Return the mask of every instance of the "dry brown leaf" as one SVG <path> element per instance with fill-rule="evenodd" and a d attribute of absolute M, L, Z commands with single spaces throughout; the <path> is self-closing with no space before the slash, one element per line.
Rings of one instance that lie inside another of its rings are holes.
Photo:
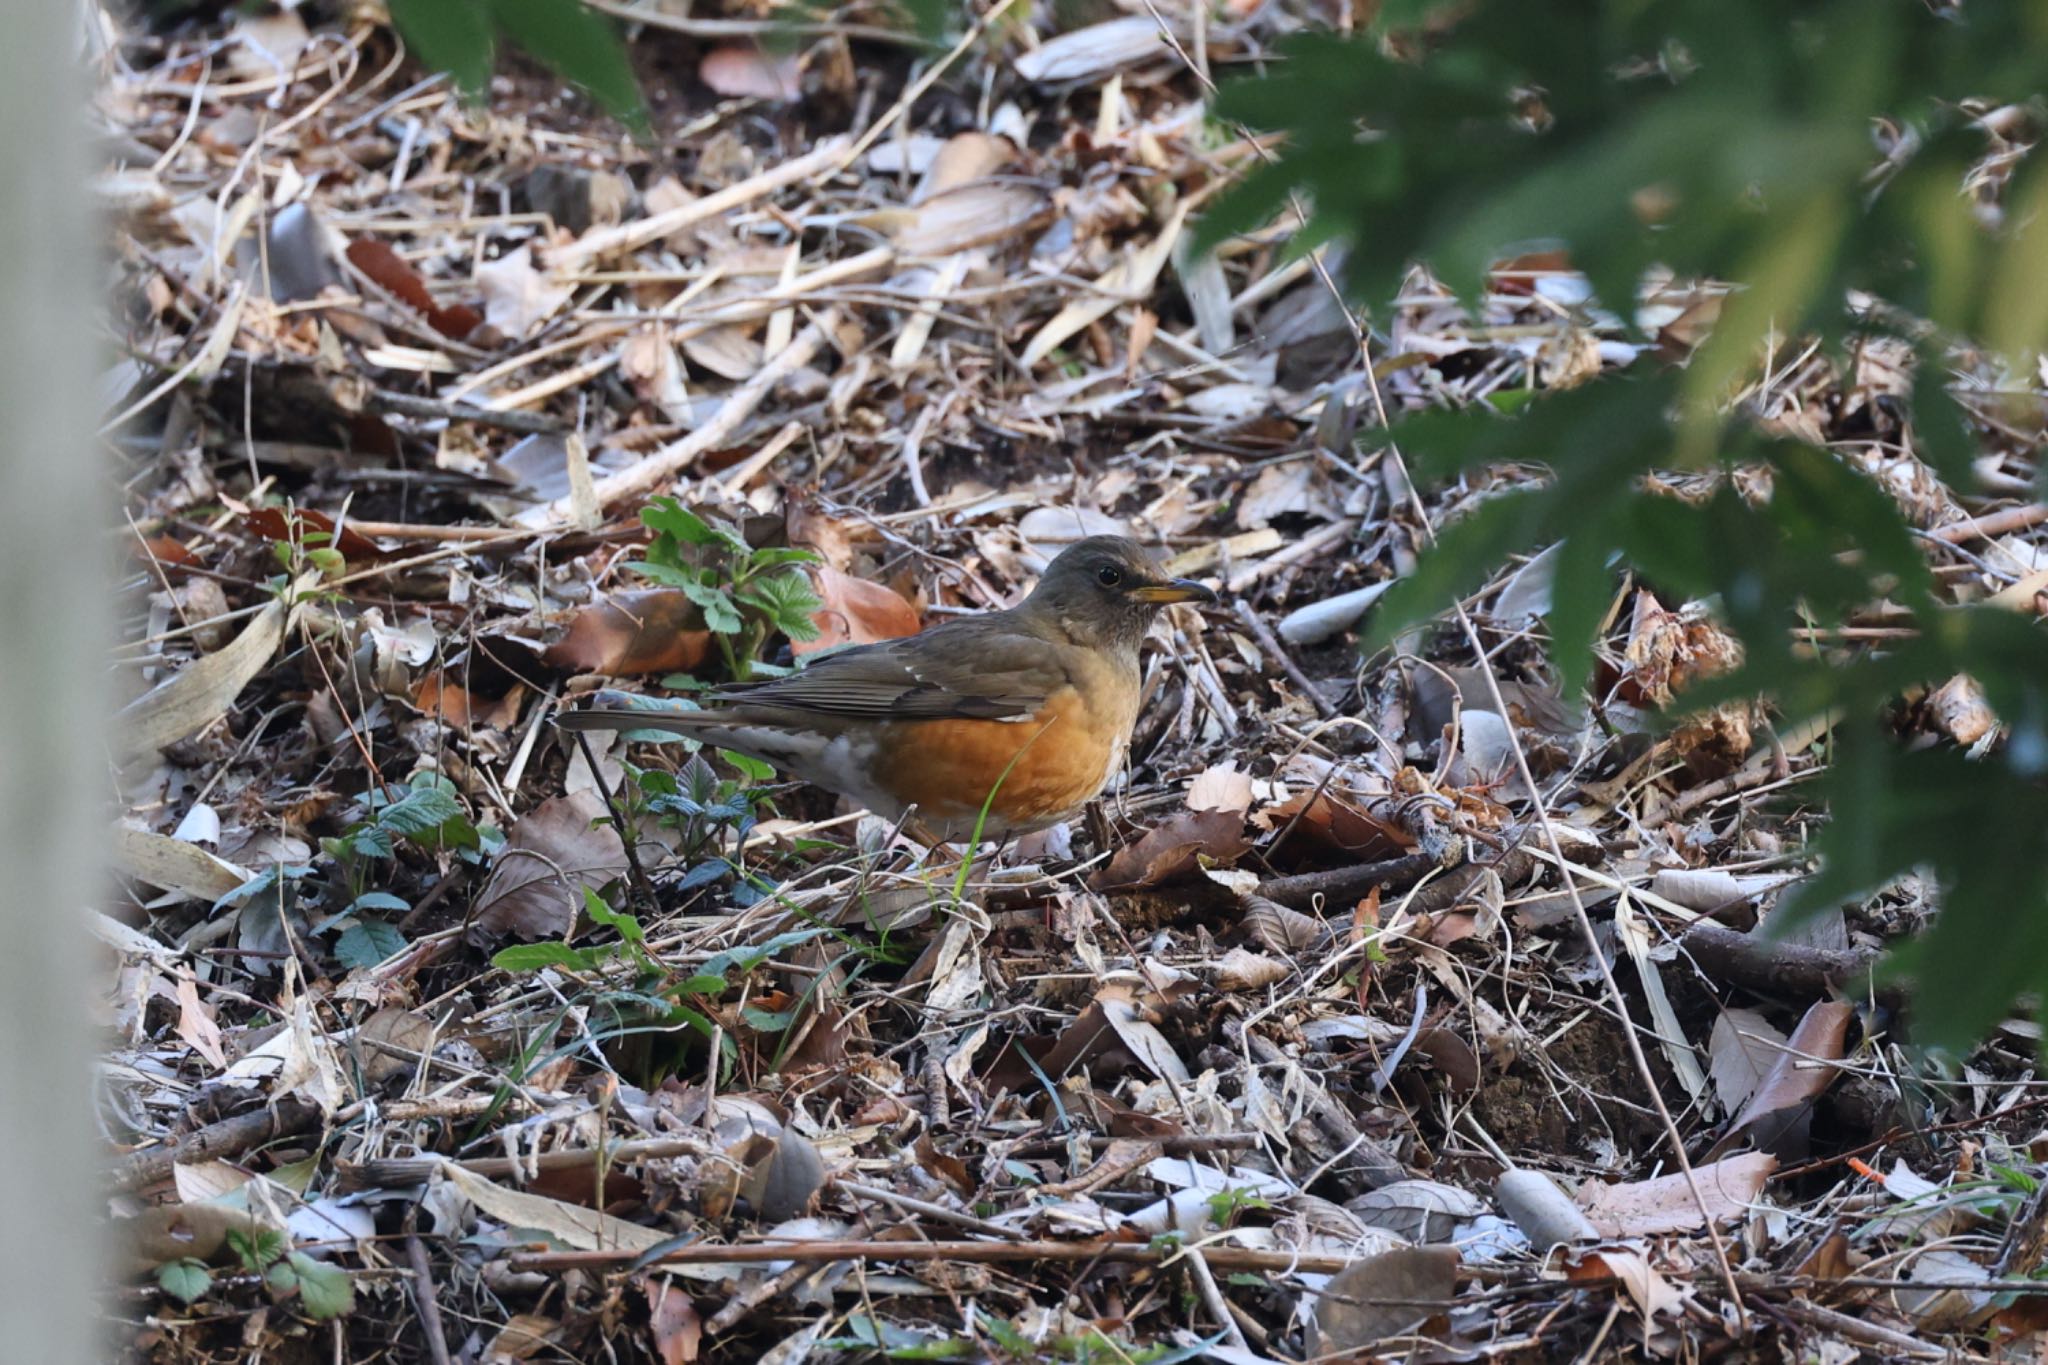
<path fill-rule="evenodd" d="M 1243 834 L 1243 818 L 1231 811 L 1178 811 L 1136 841 L 1118 850 L 1107 866 L 1090 881 L 1096 889 L 1151 887 L 1191 873 L 1202 859 L 1228 864 L 1252 847 Z"/>
<path fill-rule="evenodd" d="M 1716 1019 L 1709 1040 L 1709 1073 L 1719 1098 L 1729 1114 L 1738 1112 L 1752 1097 L 1777 1062 L 1786 1040 L 1758 1011 L 1736 1008 L 1723 1011 Z"/>
<path fill-rule="evenodd" d="M 193 899 L 216 901 L 243 886 L 254 874 L 187 841 L 154 833 L 119 827 L 114 830 L 110 857 L 116 870 L 136 881 Z"/>
<path fill-rule="evenodd" d="M 802 98 L 801 67 L 796 55 L 771 56 L 750 43 L 730 43 L 711 48 L 700 60 L 698 75 L 702 82 L 717 94 L 732 98 L 750 98 L 779 103 L 792 103 Z"/>
<path fill-rule="evenodd" d="M 1710 1216 L 1717 1224 L 1739 1219 L 1749 1211 L 1778 1162 L 1768 1153 L 1744 1153 L 1694 1168 L 1701 1199 L 1696 1200 L 1683 1172 L 1650 1180 L 1618 1184 L 1587 1183 L 1578 1190 L 1577 1202 L 1602 1236 L 1645 1237 L 1695 1231 L 1703 1227 Z"/>
<path fill-rule="evenodd" d="M 883 584 L 845 574 L 825 563 L 811 567 L 811 576 L 823 606 L 811 616 L 820 633 L 811 641 L 791 641 L 792 654 L 800 656 L 846 643 L 865 644 L 917 634 L 923 624 L 914 605 Z"/>
<path fill-rule="evenodd" d="M 1052 199 L 1043 187 L 1027 181 L 1006 179 L 974 181 L 935 195 L 896 217 L 895 244 L 904 257 L 944 257 L 974 248 L 996 245 L 1045 225 L 1052 216 Z"/>
<path fill-rule="evenodd" d="M 1406 853 L 1410 843 L 1404 833 L 1325 791 L 1298 793 L 1275 805 L 1265 807 L 1251 817 L 1253 825 L 1264 830 L 1287 833 L 1286 843 L 1299 838 L 1328 850 L 1367 862 Z"/>
<path fill-rule="evenodd" d="M 1456 1299 L 1456 1280 L 1461 1261 L 1455 1248 L 1436 1246 L 1392 1249 L 1351 1264 L 1331 1278 L 1316 1297 L 1315 1322 L 1323 1341 L 1317 1354 L 1359 1351 L 1387 1338 L 1412 1334 L 1439 1313 L 1447 1313 Z"/>
<path fill-rule="evenodd" d="M 690 1365 L 698 1359 L 703 1333 L 703 1324 L 690 1295 L 663 1277 L 655 1274 L 635 1276 L 634 1281 L 649 1303 L 649 1331 L 660 1365 Z"/>
<path fill-rule="evenodd" d="M 1223 811 L 1242 816 L 1248 812 L 1253 799 L 1252 779 L 1249 773 L 1239 771 L 1233 759 L 1209 766 L 1191 782 L 1186 800 L 1188 809 L 1199 811 Z"/>
<path fill-rule="evenodd" d="M 1131 250 L 1101 275 L 1090 291 L 1066 305 L 1032 337 L 1017 362 L 1028 371 L 1065 341 L 1126 303 L 1138 301 L 1148 294 L 1180 235 L 1187 213 L 1186 204 L 1177 205 L 1157 236 L 1148 243 Z"/>
<path fill-rule="evenodd" d="M 597 889 L 625 874 L 627 867 L 621 836 L 610 824 L 593 825 L 607 814 L 602 800 L 592 792 L 577 792 L 547 800 L 517 820 L 477 902 L 475 932 L 486 939 L 513 936 L 529 940 L 566 937 L 582 912 L 584 888 Z"/>
<path fill-rule="evenodd" d="M 577 672 L 624 676 L 691 671 L 702 665 L 711 650 L 711 633 L 703 627 L 702 611 L 681 589 L 661 588 L 615 594 L 574 612 L 561 639 L 546 649 L 541 658 L 549 667 Z"/>
<path fill-rule="evenodd" d="M 948 138 L 934 155 L 909 200 L 912 206 L 969 183 L 989 177 L 1002 170 L 1017 158 L 1017 147 L 1006 136 L 971 130 Z"/>
<path fill-rule="evenodd" d="M 189 664 L 177 674 L 128 705 L 114 718 L 118 749 L 124 757 L 139 757 L 201 732 L 225 715 L 242 691 L 270 661 L 285 636 L 288 610 L 280 598 L 267 604 L 230 644 Z"/>
<path fill-rule="evenodd" d="M 1564 1257 L 1562 1267 L 1566 1281 L 1618 1279 L 1645 1320 L 1681 1312 L 1689 1291 L 1677 1287 L 1652 1266 L 1644 1254 L 1630 1247 L 1599 1247 Z"/>
<path fill-rule="evenodd" d="M 1216 967 L 1216 981 L 1218 988 L 1227 991 L 1255 991 L 1276 983 L 1290 975 L 1293 969 L 1286 964 L 1265 955 L 1240 947 L 1230 949 Z"/>
<path fill-rule="evenodd" d="M 1710 1150 L 1709 1157 L 1718 1157 L 1746 1135 L 1757 1149 L 1789 1161 L 1805 1155 L 1812 1105 L 1837 1077 L 1840 1069 L 1828 1063 L 1841 1059 L 1854 1009 L 1848 1002 L 1823 1001 L 1809 1008 L 1765 1079 L 1724 1136 Z"/>
<path fill-rule="evenodd" d="M 574 292 L 572 285 L 561 283 L 534 267 L 531 244 L 523 244 L 494 261 L 480 263 L 475 269 L 475 282 L 485 298 L 485 323 L 507 340 L 521 340 L 568 303 Z"/>

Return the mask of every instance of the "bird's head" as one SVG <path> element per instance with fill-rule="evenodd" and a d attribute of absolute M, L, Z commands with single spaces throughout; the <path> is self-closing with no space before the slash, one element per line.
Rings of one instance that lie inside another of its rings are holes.
<path fill-rule="evenodd" d="M 1134 649 L 1159 611 L 1173 603 L 1195 601 L 1215 603 L 1215 591 L 1192 579 L 1167 577 L 1144 548 L 1124 537 L 1101 535 L 1079 540 L 1060 553 L 1050 564 L 1023 606 L 1028 610 L 1046 614 L 1057 627 L 1078 643 Z"/>

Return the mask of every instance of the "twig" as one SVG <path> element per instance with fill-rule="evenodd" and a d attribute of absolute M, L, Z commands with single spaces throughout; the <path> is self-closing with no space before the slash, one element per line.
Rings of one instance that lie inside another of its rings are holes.
<path fill-rule="evenodd" d="M 1081 1262 L 1098 1261 L 1165 1265 L 1177 1260 L 1193 1248 L 1150 1243 L 1101 1241 L 935 1242 L 867 1240 L 827 1240 L 817 1241 L 737 1244 L 695 1244 L 675 1249 L 649 1262 L 652 1266 L 692 1264 L 755 1264 L 778 1261 L 819 1262 L 857 1260 L 989 1263 L 1037 1261 Z M 1269 1251 L 1213 1244 L 1200 1248 L 1214 1270 L 1334 1274 L 1356 1259 L 1347 1255 Z M 632 1265 L 639 1257 L 632 1249 L 538 1253 L 511 1258 L 512 1271 L 604 1270 Z"/>
<path fill-rule="evenodd" d="M 1770 940 L 1758 934 L 1737 932 L 1707 919 L 1695 922 L 1679 940 L 1680 950 L 1690 955 L 1704 973 L 1717 983 L 1737 985 L 1759 994 L 1807 1000 L 1825 997 L 1837 989 L 1858 997 L 1870 988 L 1868 978 L 1880 955 L 1876 951 L 1834 950 Z M 1875 998 L 1893 1008 L 1904 1004 L 1907 992 L 1895 984 L 1877 988 Z"/>
<path fill-rule="evenodd" d="M 653 886 L 638 858 L 635 832 L 630 826 L 603 777 L 596 755 L 585 732 L 575 731 L 574 737 L 588 766 L 592 780 L 619 834 L 633 885 L 645 911 L 651 916 L 658 911 L 658 905 Z"/>
<path fill-rule="evenodd" d="M 415 1232 L 408 1231 L 406 1235 L 406 1250 L 413 1273 L 413 1292 L 422 1331 L 425 1335 L 428 1353 L 434 1365 L 451 1365 L 438 1305 L 438 1290 L 424 1244 Z"/>
<path fill-rule="evenodd" d="M 533 435 L 558 433 L 565 429 L 563 424 L 554 418 L 526 412 L 475 406 L 467 403 L 420 397 L 376 388 L 371 394 L 376 403 L 394 412 L 410 417 L 472 423 L 500 428 L 518 434 Z"/>
<path fill-rule="evenodd" d="M 1956 545 L 1979 537 L 1988 537 L 2028 528 L 2048 521 L 2048 504 L 2035 503 L 2007 509 L 1937 528 L 1928 533 L 1932 538 Z"/>
<path fill-rule="evenodd" d="M 318 1125 L 322 1113 L 316 1105 L 288 1097 L 277 1104 L 210 1124 L 174 1141 L 125 1157 L 109 1174 L 105 1183 L 116 1192 L 139 1190 L 171 1176 L 174 1166 L 203 1160 L 232 1158 L 272 1140 L 310 1130 Z"/>

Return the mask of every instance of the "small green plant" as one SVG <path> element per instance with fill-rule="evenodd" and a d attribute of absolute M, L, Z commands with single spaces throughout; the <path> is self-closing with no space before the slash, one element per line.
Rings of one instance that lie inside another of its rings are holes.
<path fill-rule="evenodd" d="M 1248 1189 L 1237 1187 L 1227 1187 L 1211 1195 L 1206 1201 L 1212 1222 L 1219 1228 L 1227 1229 L 1233 1226 L 1242 1211 L 1271 1209 L 1272 1205 L 1270 1201 Z"/>
<path fill-rule="evenodd" d="M 322 851 L 338 863 L 349 899 L 343 909 L 315 927 L 315 932 L 341 928 L 334 952 L 343 966 L 353 968 L 375 965 L 405 947 L 405 939 L 396 926 L 368 912 L 404 912 L 410 908 L 404 898 L 368 886 L 373 869 L 396 857 L 400 842 L 431 852 L 449 851 L 466 861 L 477 862 L 503 840 L 498 831 L 472 824 L 457 799 L 454 784 L 438 773 L 420 772 L 406 785 L 393 784 L 370 789 L 361 799 L 368 815 L 342 836 L 322 840 Z"/>
<path fill-rule="evenodd" d="M 818 561 L 812 552 L 790 548 L 753 548 L 731 524 L 690 512 L 673 498 L 658 498 L 642 511 L 642 522 L 656 533 L 643 560 L 628 565 L 652 581 L 680 589 L 700 608 L 731 679 L 747 682 L 760 670 L 759 651 L 777 632 L 796 642 L 814 639 L 819 633 L 812 616 L 823 606 L 801 566 Z"/>
<path fill-rule="evenodd" d="M 585 912 L 594 924 L 617 932 L 615 941 L 581 947 L 554 940 L 505 947 L 492 957 L 493 966 L 509 972 L 527 972 L 550 968 L 585 977 L 609 977 L 624 970 L 625 984 L 604 990 L 596 1000 L 622 1014 L 622 1028 L 652 1021 L 658 1028 L 688 1027 L 707 1039 L 719 1038 L 731 1061 L 733 1040 L 716 1028 L 710 1016 L 713 1004 L 731 988 L 735 980 L 756 969 L 780 951 L 823 934 L 823 928 L 808 928 L 779 934 L 761 944 L 726 950 L 712 956 L 685 976 L 651 953 L 638 917 L 612 908 L 596 891 L 585 888 Z"/>
<path fill-rule="evenodd" d="M 248 1234 L 235 1229 L 228 1232 L 227 1243 L 249 1273 L 261 1276 L 274 1293 L 281 1297 L 297 1292 L 309 1316 L 322 1321 L 342 1316 L 354 1308 L 353 1284 L 347 1272 L 291 1248 L 288 1234 L 274 1228 Z M 195 1276 L 187 1262 L 179 1262 L 181 1286 L 190 1289 L 205 1272 L 203 1266 Z M 164 1283 L 164 1273 L 173 1269 L 169 1265 L 159 1272 L 159 1284 Z"/>

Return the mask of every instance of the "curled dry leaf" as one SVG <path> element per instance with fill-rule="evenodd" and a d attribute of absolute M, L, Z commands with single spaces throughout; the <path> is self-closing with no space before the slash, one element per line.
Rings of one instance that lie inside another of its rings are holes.
<path fill-rule="evenodd" d="M 1567 1281 L 1618 1279 L 1644 1320 L 1681 1312 L 1689 1291 L 1678 1288 L 1652 1266 L 1644 1253 L 1628 1247 L 1600 1247 L 1564 1256 L 1558 1265 Z"/>
<path fill-rule="evenodd" d="M 1928 708 L 1937 725 L 1956 743 L 1966 747 L 1976 744 L 1998 728 L 1998 718 L 1990 708 L 1979 685 L 1968 676 L 1958 675 L 1942 685 L 1928 698 Z"/>
<path fill-rule="evenodd" d="M 565 937 L 577 922 L 586 888 L 595 890 L 623 875 L 627 867 L 621 835 L 608 824 L 592 824 L 607 815 L 602 800 L 591 792 L 578 792 L 545 801 L 515 823 L 477 903 L 475 933 L 491 939 L 513 936 L 529 940 Z"/>
<path fill-rule="evenodd" d="M 1757 1010 L 1728 1008 L 1717 1017 L 1709 1039 L 1709 1074 L 1719 1098 L 1729 1113 L 1738 1112 L 1757 1091 L 1783 1051 L 1786 1040 Z"/>
<path fill-rule="evenodd" d="M 936 194 L 896 218 L 895 243 L 901 254 L 911 257 L 944 257 L 973 248 L 996 245 L 1044 226 L 1052 220 L 1052 198 L 1042 186 L 1026 181 L 1011 179 L 974 181 Z"/>
<path fill-rule="evenodd" d="M 1224 991 L 1257 991 L 1285 979 L 1293 970 L 1286 963 L 1241 947 L 1236 947 L 1227 952 L 1216 968 L 1216 984 Z"/>
<path fill-rule="evenodd" d="M 800 656 L 846 643 L 865 644 L 912 635 L 920 631 L 922 623 L 915 606 L 886 585 L 841 572 L 827 564 L 812 566 L 811 577 L 823 605 L 811 617 L 820 634 L 811 641 L 791 641 L 792 654 Z"/>
<path fill-rule="evenodd" d="M 1171 56 L 1158 20 L 1146 15 L 1111 20 L 1059 35 L 1014 59 L 1013 70 L 1025 81 L 1051 83 L 1077 81 L 1126 70 L 1148 59 Z"/>
<path fill-rule="evenodd" d="M 1234 861 L 1252 846 L 1243 834 L 1243 817 L 1228 811 L 1179 811 L 1135 842 L 1120 849 L 1091 883 L 1097 889 L 1156 886 L 1191 873 L 1202 859 L 1226 863 Z"/>
<path fill-rule="evenodd" d="M 710 655 L 711 633 L 703 627 L 702 610 L 680 589 L 662 588 L 616 594 L 575 611 L 562 638 L 543 652 L 542 659 L 550 667 L 576 672 L 623 676 L 692 671 Z"/>
<path fill-rule="evenodd" d="M 781 103 L 792 103 L 802 98 L 801 67 L 796 55 L 771 56 L 749 42 L 719 45 L 706 52 L 700 61 L 698 77 L 717 94 L 732 98 L 751 98 Z"/>
<path fill-rule="evenodd" d="M 1326 791 L 1297 793 L 1274 805 L 1267 806 L 1252 816 L 1252 823 L 1260 829 L 1285 833 L 1287 843 L 1300 837 L 1327 850 L 1366 861 L 1390 857 L 1406 852 L 1411 841 L 1402 831 Z"/>
<path fill-rule="evenodd" d="M 1008 137 L 970 129 L 947 139 L 933 155 L 909 201 L 914 206 L 948 191 L 995 174 L 1017 159 L 1017 147 Z"/>
<path fill-rule="evenodd" d="M 124 758 L 139 757 L 203 731 L 226 714 L 244 688 L 267 665 L 285 636 L 288 612 L 282 600 L 273 600 L 226 646 L 191 663 L 174 676 L 126 706 L 115 718 L 117 750 Z"/>
<path fill-rule="evenodd" d="M 1827 1064 L 1842 1059 L 1853 1006 L 1847 1002 L 1823 1001 L 1810 1007 L 1754 1095 L 1708 1155 L 1718 1157 L 1745 1137 L 1758 1149 L 1787 1160 L 1805 1155 L 1813 1104 L 1840 1074 L 1837 1067 Z"/>

